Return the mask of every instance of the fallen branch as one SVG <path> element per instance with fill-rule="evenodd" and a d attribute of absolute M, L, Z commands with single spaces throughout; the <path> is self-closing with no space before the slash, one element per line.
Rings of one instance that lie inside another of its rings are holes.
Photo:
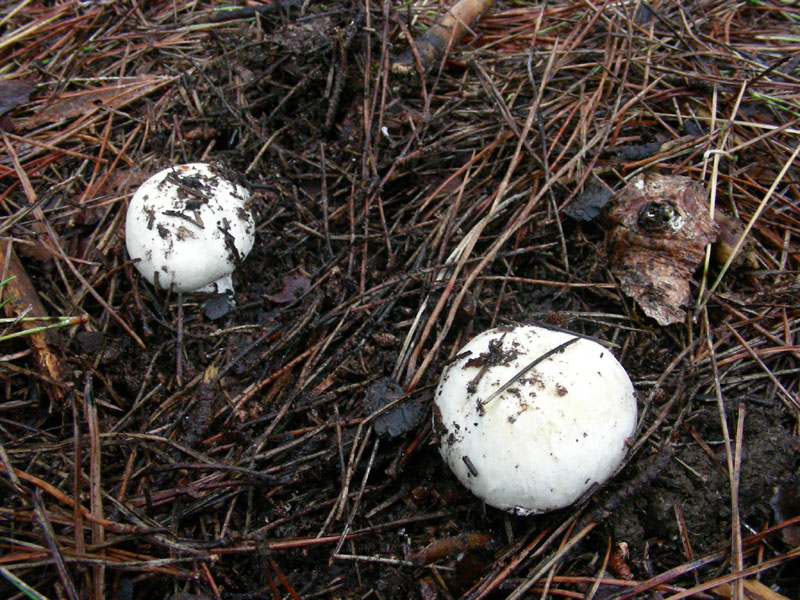
<path fill-rule="evenodd" d="M 445 56 L 454 45 L 458 43 L 471 26 L 483 12 L 491 6 L 493 0 L 459 0 L 438 22 L 433 25 L 418 39 L 413 41 L 408 49 L 403 52 L 391 65 L 391 72 L 396 75 L 405 76 L 410 76 L 417 72 L 421 75 L 427 72 Z"/>

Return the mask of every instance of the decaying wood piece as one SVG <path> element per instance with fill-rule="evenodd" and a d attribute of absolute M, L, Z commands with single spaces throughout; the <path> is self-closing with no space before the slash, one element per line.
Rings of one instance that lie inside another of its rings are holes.
<path fill-rule="evenodd" d="M 12 279 L 0 288 L 0 299 L 12 299 L 4 305 L 5 311 L 8 317 L 20 317 L 24 312 L 26 317 L 46 317 L 47 314 L 21 262 L 14 251 L 9 241 L 0 239 L 0 280 Z M 33 332 L 26 336 L 31 348 L 37 369 L 48 381 L 46 388 L 51 400 L 62 401 L 65 395 L 64 370 L 58 354 L 51 349 L 49 337 L 54 335 L 53 331 Z M 19 326 L 26 329 L 36 329 L 40 324 L 35 322 L 20 322 Z"/>
<path fill-rule="evenodd" d="M 469 28 L 485 10 L 492 6 L 493 0 L 459 0 L 444 16 L 413 43 L 420 60 L 420 71 L 422 75 L 439 62 L 452 47 L 459 42 Z M 396 75 L 409 76 L 418 72 L 413 47 L 405 51 L 391 64 L 391 72 Z"/>
<path fill-rule="evenodd" d="M 687 177 L 649 173 L 636 176 L 612 199 L 606 208 L 606 215 L 611 225 L 607 238 L 610 267 L 625 293 L 634 298 L 646 314 L 663 326 L 683 321 L 686 315 L 682 307 L 689 303 L 690 295 L 689 281 L 694 271 L 703 258 L 706 245 L 713 242 L 718 235 L 719 227 L 710 217 L 705 201 L 706 195 L 704 185 Z"/>

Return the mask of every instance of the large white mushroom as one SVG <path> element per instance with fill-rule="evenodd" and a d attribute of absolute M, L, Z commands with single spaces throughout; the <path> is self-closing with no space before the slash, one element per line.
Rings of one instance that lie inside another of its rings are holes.
<path fill-rule="evenodd" d="M 232 274 L 236 267 L 248 254 L 254 243 L 255 225 L 247 206 L 250 194 L 246 188 L 230 181 L 220 167 L 203 163 L 191 163 L 165 169 L 152 176 L 136 191 L 128 207 L 126 221 L 126 243 L 130 258 L 137 260 L 135 266 L 145 279 L 161 288 L 181 292 L 207 292 L 228 293 L 232 291 Z"/>
<path fill-rule="evenodd" d="M 637 407 L 633 387 L 627 373 L 609 350 L 596 342 L 567 333 L 535 326 L 517 326 L 493 329 L 482 333 L 468 343 L 445 369 L 435 394 L 434 427 L 440 438 L 440 453 L 460 482 L 489 505 L 521 515 L 540 513 L 568 506 L 612 475 L 624 459 L 637 419 Z"/>

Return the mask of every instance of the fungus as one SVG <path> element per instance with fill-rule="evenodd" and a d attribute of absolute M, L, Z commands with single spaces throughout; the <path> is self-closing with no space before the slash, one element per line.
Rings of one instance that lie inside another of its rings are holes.
<path fill-rule="evenodd" d="M 637 407 L 632 384 L 626 372 L 608 349 L 593 341 L 568 333 L 535 326 L 518 326 L 486 330 L 468 343 L 445 369 L 434 397 L 434 427 L 440 439 L 440 453 L 460 482 L 489 505 L 521 515 L 535 514 L 568 506 L 613 475 L 625 457 L 629 438 L 633 435 L 637 418 Z"/>
<path fill-rule="evenodd" d="M 232 293 L 232 273 L 249 252 L 254 242 L 255 223 L 246 205 L 251 195 L 247 189 L 223 176 L 219 167 L 202 163 L 192 163 L 165 169 L 150 177 L 135 193 L 128 207 L 126 221 L 126 241 L 128 252 L 142 276 L 153 285 L 178 292 L 207 292 Z"/>

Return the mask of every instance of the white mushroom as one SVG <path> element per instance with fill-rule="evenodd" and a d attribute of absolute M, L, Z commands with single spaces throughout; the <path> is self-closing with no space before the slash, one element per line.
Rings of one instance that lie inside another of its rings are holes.
<path fill-rule="evenodd" d="M 192 163 L 165 169 L 150 177 L 135 193 L 128 207 L 126 221 L 126 243 L 130 258 L 139 260 L 134 264 L 144 278 L 161 288 L 182 292 L 207 292 L 232 293 L 232 272 L 246 256 L 254 244 L 255 224 L 246 204 L 251 194 L 247 189 L 226 179 L 219 167 L 203 163 Z"/>
<path fill-rule="evenodd" d="M 621 464 L 636 425 L 637 409 L 633 387 L 625 370 L 609 351 L 598 343 L 571 334 L 533 326 L 494 329 L 481 333 L 465 346 L 445 369 L 434 397 L 434 427 L 440 438 L 440 453 L 462 484 L 491 506 L 524 515 L 554 510 L 572 504 L 593 487 L 609 478 Z"/>

